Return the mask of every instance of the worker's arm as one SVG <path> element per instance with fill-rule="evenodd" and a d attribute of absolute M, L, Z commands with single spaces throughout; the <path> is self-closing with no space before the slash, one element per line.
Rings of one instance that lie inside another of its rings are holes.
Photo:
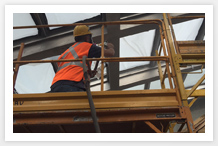
<path fill-rule="evenodd" d="M 95 46 L 97 45 L 92 45 L 89 51 L 88 58 L 100 58 L 101 56 L 101 47 Z M 110 43 L 107 43 L 107 46 L 103 47 L 105 48 L 104 51 L 104 56 L 106 57 L 110 57 L 114 56 L 115 52 L 114 49 L 114 45 Z"/>
<path fill-rule="evenodd" d="M 114 46 L 112 43 L 107 43 L 107 45 L 104 51 L 104 56 L 106 57 L 110 57 L 114 56 L 115 53 Z"/>

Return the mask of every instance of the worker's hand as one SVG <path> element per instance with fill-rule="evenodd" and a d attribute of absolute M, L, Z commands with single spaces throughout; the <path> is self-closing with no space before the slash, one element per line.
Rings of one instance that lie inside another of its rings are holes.
<path fill-rule="evenodd" d="M 90 78 L 92 78 L 96 75 L 97 71 L 93 70 L 92 71 L 88 70 L 88 71 Z"/>
<path fill-rule="evenodd" d="M 104 56 L 106 57 L 110 57 L 114 56 L 115 53 L 114 46 L 112 43 L 107 43 L 107 47 L 104 51 Z"/>
<path fill-rule="evenodd" d="M 107 45 L 106 49 L 113 48 L 114 48 L 114 45 L 111 43 L 107 43 Z"/>

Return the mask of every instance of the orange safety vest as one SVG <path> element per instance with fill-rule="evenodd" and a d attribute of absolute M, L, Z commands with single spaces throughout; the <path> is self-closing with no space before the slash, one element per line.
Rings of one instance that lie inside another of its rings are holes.
<path fill-rule="evenodd" d="M 53 80 L 52 85 L 56 82 L 60 80 L 67 80 L 74 81 L 78 82 L 82 80 L 83 78 L 84 73 L 83 72 L 83 68 L 82 61 L 80 62 L 76 61 L 78 62 L 59 62 L 58 65 L 58 69 Z M 83 56 L 88 56 L 89 51 L 92 45 L 91 43 L 85 42 L 77 42 L 69 48 L 62 54 L 61 55 L 58 59 L 82 59 Z M 91 62 L 90 63 L 91 65 Z"/>

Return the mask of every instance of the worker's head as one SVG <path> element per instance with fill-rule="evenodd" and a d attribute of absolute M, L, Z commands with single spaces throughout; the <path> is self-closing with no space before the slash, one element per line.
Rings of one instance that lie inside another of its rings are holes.
<path fill-rule="evenodd" d="M 76 42 L 78 42 L 83 41 L 92 43 L 92 33 L 90 32 L 89 27 L 88 27 L 85 25 L 77 25 L 74 29 L 73 34 Z"/>

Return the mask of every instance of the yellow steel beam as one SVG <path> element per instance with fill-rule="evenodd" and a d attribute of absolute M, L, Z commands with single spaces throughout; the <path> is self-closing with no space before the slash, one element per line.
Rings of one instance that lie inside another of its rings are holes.
<path fill-rule="evenodd" d="M 108 91 L 100 92 L 102 91 L 92 92 L 93 99 L 96 109 L 103 108 L 127 107 L 161 107 L 178 106 L 178 102 L 176 98 L 176 94 L 174 89 L 160 89 L 158 90 L 144 90 L 122 91 Z M 87 96 L 85 92 L 68 92 L 63 93 L 54 93 L 32 94 L 14 94 L 13 103 L 14 111 L 18 111 L 49 110 L 53 110 L 76 109 L 89 109 L 89 105 Z"/>
<path fill-rule="evenodd" d="M 181 113 L 180 109 L 182 108 L 180 107 L 145 107 L 137 108 L 139 107 L 135 108 L 118 108 L 100 109 L 96 109 L 99 124 L 100 123 L 116 122 L 133 121 L 144 121 L 165 120 L 178 120 L 185 119 L 185 115 Z M 27 125 L 32 124 L 30 125 L 41 124 L 56 124 L 60 125 L 65 124 L 77 124 L 92 123 L 91 113 L 90 109 L 82 110 L 84 109 L 80 110 L 64 110 L 42 111 L 28 111 L 14 112 L 13 115 L 13 120 L 14 118 L 13 124 L 16 125 Z M 173 116 L 169 116 L 169 115 L 173 113 Z M 134 129 L 134 124 L 133 127 Z M 163 130 L 163 125 L 162 128 Z"/>
<path fill-rule="evenodd" d="M 187 99 L 186 96 L 185 90 L 184 86 L 181 72 L 179 64 L 179 59 L 182 59 L 177 55 L 176 54 L 175 49 L 173 41 L 171 32 L 170 30 L 168 21 L 165 13 L 164 12 L 163 16 L 166 29 L 167 38 L 168 38 L 169 47 L 171 52 L 171 56 L 172 58 L 173 64 L 172 64 L 175 70 L 176 78 L 177 80 L 180 93 L 182 99 Z M 187 103 L 183 103 L 185 102 L 182 103 L 186 105 L 184 106 L 187 106 Z"/>
<path fill-rule="evenodd" d="M 190 95 L 188 96 L 191 97 L 204 97 L 205 95 L 205 89 L 200 89 L 202 90 L 196 90 Z M 186 90 L 186 94 L 188 95 L 188 93 L 192 90 Z"/>

